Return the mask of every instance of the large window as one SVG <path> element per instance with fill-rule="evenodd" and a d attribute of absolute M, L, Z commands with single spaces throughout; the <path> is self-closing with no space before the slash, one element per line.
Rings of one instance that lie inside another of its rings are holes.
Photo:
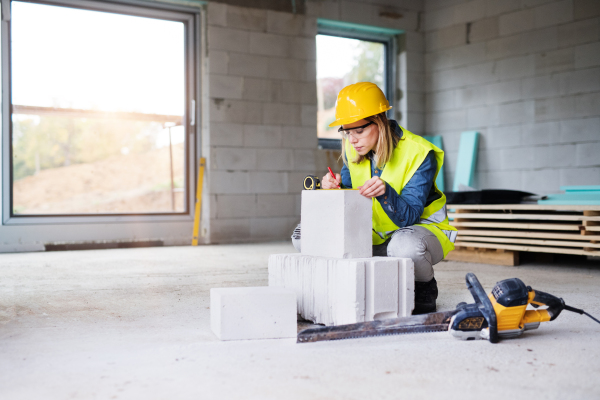
<path fill-rule="evenodd" d="M 9 143 L 8 162 L 3 164 L 10 169 L 7 200 L 11 217 L 32 216 L 138 214 L 175 214 L 189 212 L 189 131 L 193 120 L 186 111 L 192 104 L 188 46 L 189 28 L 185 15 L 180 18 L 176 13 L 137 13 L 137 7 L 113 5 L 112 9 L 104 3 L 81 1 L 64 1 L 49 5 L 25 1 L 11 1 L 10 38 L 10 55 L 9 88 L 9 123 L 4 124 Z"/>
<path fill-rule="evenodd" d="M 339 148 L 340 135 L 337 131 L 338 127 L 332 128 L 327 126 L 335 120 L 335 104 L 339 91 L 347 85 L 359 82 L 371 82 L 377 84 L 391 101 L 393 93 L 391 89 L 393 64 L 390 52 L 391 38 L 387 37 L 372 38 L 373 35 L 364 35 L 350 34 L 345 36 L 343 32 L 335 31 L 330 33 L 326 30 L 321 30 L 327 33 L 321 33 L 316 36 L 317 52 L 317 132 L 320 146 L 324 148 Z"/>

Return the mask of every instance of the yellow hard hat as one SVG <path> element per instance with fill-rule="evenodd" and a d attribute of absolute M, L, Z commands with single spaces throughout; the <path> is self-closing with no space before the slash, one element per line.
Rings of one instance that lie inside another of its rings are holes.
<path fill-rule="evenodd" d="M 336 120 L 328 126 L 331 127 L 352 123 L 370 116 L 384 112 L 392 108 L 379 87 L 375 84 L 368 82 L 360 82 L 345 87 L 339 93 L 336 102 Z"/>

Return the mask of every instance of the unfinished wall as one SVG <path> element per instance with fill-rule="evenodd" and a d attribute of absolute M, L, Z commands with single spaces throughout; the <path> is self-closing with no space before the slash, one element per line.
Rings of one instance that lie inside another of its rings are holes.
<path fill-rule="evenodd" d="M 422 33 L 417 33 L 423 1 L 389 1 L 357 2 L 308 0 L 304 8 L 305 14 L 295 14 L 264 9 L 241 7 L 209 1 L 207 12 L 207 61 L 204 88 L 207 97 L 202 150 L 208 161 L 207 190 L 210 201 L 206 206 L 206 240 L 211 243 L 287 239 L 300 219 L 300 192 L 303 177 L 308 174 L 325 175 L 327 165 L 337 167 L 337 153 L 318 149 L 316 130 L 316 51 L 317 17 L 397 29 L 407 30 L 406 38 L 398 58 L 405 71 L 410 69 L 415 77 L 409 84 L 398 79 L 398 85 L 405 84 L 409 92 L 398 92 L 396 109 L 405 111 L 398 114 L 418 133 L 422 133 L 424 122 L 423 50 L 424 42 Z"/>
<path fill-rule="evenodd" d="M 457 156 L 460 132 L 468 130 L 476 130 L 482 133 L 475 185 L 479 188 L 507 188 L 543 193 L 559 192 L 559 185 L 600 185 L 600 55 L 600 0 L 425 0 L 426 56 L 426 132 L 432 135 L 442 135 L 446 152 L 446 180 L 452 183 Z"/>
<path fill-rule="evenodd" d="M 315 171 L 316 129 L 316 97 L 315 48 L 316 20 L 305 16 L 267 10 L 244 8 L 216 3 L 208 3 L 208 55 L 209 139 L 203 143 L 208 161 L 208 179 L 210 195 L 210 241 L 215 242 L 282 238 L 289 234 L 299 219 L 296 204 L 302 176 Z"/>

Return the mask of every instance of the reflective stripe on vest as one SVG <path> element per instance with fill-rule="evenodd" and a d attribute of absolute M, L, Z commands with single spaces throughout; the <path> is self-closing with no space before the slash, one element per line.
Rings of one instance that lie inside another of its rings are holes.
<path fill-rule="evenodd" d="M 428 155 L 430 151 L 434 152 L 437 163 L 437 168 L 433 185 L 438 198 L 425 208 L 418 224 L 430 230 L 439 240 L 444 252 L 445 257 L 449 251 L 454 250 L 454 242 L 456 238 L 456 229 L 450 225 L 447 216 L 445 195 L 436 187 L 435 180 L 443 164 L 444 153 L 428 141 L 402 128 L 403 135 L 394 150 L 391 158 L 384 167 L 380 178 L 401 194 L 403 188 L 409 181 Z M 373 197 L 373 244 L 381 244 L 394 232 L 400 228 L 388 217 L 377 199 Z M 352 181 L 353 189 L 362 186 L 372 175 L 370 162 L 367 158 L 358 164 L 351 161 L 359 156 L 349 142 L 345 140 L 345 149 Z"/>
<path fill-rule="evenodd" d="M 431 215 L 425 219 L 421 219 L 420 222 L 421 224 L 442 223 L 446 220 L 447 216 L 447 212 L 446 205 L 445 203 L 442 208 Z"/>
<path fill-rule="evenodd" d="M 443 230 L 439 229 L 451 241 L 449 242 L 455 243 L 457 236 L 458 231 L 447 230 Z M 386 240 L 396 231 L 378 232 L 374 231 L 374 233 L 378 235 L 381 239 Z"/>

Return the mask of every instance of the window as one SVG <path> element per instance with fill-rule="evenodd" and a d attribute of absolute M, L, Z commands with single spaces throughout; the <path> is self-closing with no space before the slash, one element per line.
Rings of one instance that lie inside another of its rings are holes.
<path fill-rule="evenodd" d="M 390 102 L 393 103 L 393 62 L 390 51 L 393 46 L 393 36 L 364 33 L 332 27 L 327 23 L 320 22 L 319 33 L 316 38 L 317 52 L 317 132 L 320 148 L 339 149 L 340 139 L 337 127 L 329 128 L 329 124 L 335 120 L 335 104 L 339 91 L 344 87 L 350 84 L 364 81 L 373 82 L 381 88 Z"/>
<path fill-rule="evenodd" d="M 10 1 L 10 47 L 3 41 L 3 60 L 11 58 L 8 79 L 10 90 L 4 98 L 4 134 L 9 145 L 3 154 L 4 184 L 4 219 L 37 216 L 180 214 L 189 213 L 193 181 L 189 175 L 195 163 L 190 163 L 193 146 L 188 139 L 195 128 L 194 118 L 185 111 L 193 107 L 194 77 L 190 63 L 193 58 L 190 42 L 193 15 L 117 4 L 68 0 L 49 5 L 26 1 Z"/>

